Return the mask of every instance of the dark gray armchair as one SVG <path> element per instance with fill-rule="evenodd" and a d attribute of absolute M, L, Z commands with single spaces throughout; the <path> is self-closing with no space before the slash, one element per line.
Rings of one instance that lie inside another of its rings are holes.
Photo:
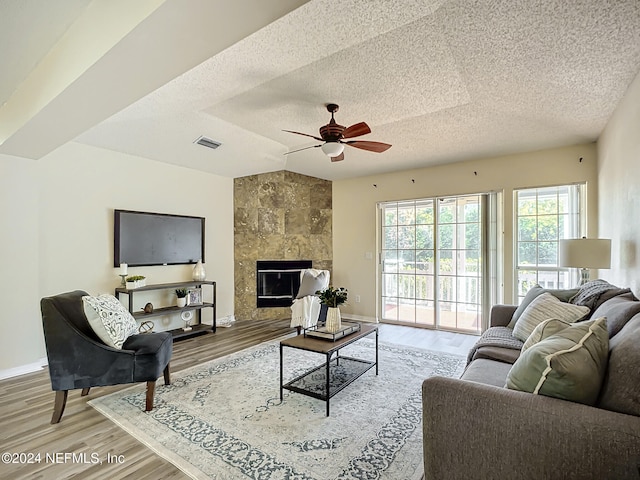
<path fill-rule="evenodd" d="M 132 335 L 124 342 L 122 350 L 111 347 L 102 342 L 93 331 L 84 314 L 82 298 L 88 293 L 79 290 L 41 299 L 41 308 L 44 333 L 52 388 L 56 393 L 51 424 L 58 423 L 63 415 L 69 390 L 82 389 L 82 396 L 88 395 L 90 387 L 124 384 L 147 381 L 146 402 L 145 411 L 152 410 L 156 380 L 163 374 L 165 385 L 170 383 L 169 363 L 172 355 L 172 336 L 169 332 L 149 333 Z"/>

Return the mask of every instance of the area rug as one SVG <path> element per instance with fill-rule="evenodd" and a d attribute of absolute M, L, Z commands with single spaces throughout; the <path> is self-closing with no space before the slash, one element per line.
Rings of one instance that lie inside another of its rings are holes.
<path fill-rule="evenodd" d="M 421 384 L 429 376 L 460 376 L 464 365 L 464 357 L 379 342 L 379 375 L 371 369 L 331 399 L 330 416 L 326 418 L 324 401 L 286 390 L 282 403 L 279 397 L 279 341 L 273 341 L 172 374 L 172 385 L 165 387 L 160 379 L 156 388 L 154 409 L 148 413 L 143 412 L 145 397 L 143 384 L 89 401 L 93 407 L 191 477 L 197 479 L 362 479 L 407 480 L 420 478 L 422 473 Z M 324 356 L 309 352 L 284 348 L 284 382 L 323 362 Z M 365 338 L 341 350 L 341 355 L 371 360 L 375 358 L 375 341 Z"/>

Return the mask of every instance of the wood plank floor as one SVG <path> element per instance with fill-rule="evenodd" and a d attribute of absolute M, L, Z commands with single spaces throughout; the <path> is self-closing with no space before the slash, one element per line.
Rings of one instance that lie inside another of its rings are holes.
<path fill-rule="evenodd" d="M 62 421 L 56 425 L 50 425 L 54 395 L 51 390 L 48 372 L 44 371 L 0 381 L 0 453 L 23 454 L 15 463 L 6 463 L 5 456 L 0 464 L 0 479 L 59 479 L 77 477 L 84 479 L 120 479 L 151 480 L 188 478 L 184 473 L 126 433 L 87 404 L 87 400 L 111 393 L 130 385 L 93 388 L 87 397 L 80 397 L 80 391 L 70 392 Z M 239 322 L 229 328 L 219 328 L 217 333 L 193 338 L 175 343 L 171 369 L 174 373 L 183 369 L 292 333 L 288 319 L 283 321 Z M 380 329 L 380 340 L 450 353 L 465 355 L 479 337 L 396 325 L 381 324 Z M 160 378 L 158 388 L 163 384 Z"/>

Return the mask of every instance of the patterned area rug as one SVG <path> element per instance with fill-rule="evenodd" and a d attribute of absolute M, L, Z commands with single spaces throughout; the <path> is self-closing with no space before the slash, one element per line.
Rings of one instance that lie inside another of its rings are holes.
<path fill-rule="evenodd" d="M 144 413 L 144 384 L 89 401 L 92 406 L 190 476 L 197 479 L 370 479 L 405 480 L 420 478 L 422 470 L 421 382 L 429 376 L 460 376 L 465 363 L 463 357 L 384 343 L 379 345 L 379 376 L 372 368 L 330 400 L 331 417 L 325 417 L 325 402 L 285 390 L 283 403 L 279 398 L 279 341 L 267 343 L 173 374 L 172 385 L 165 387 L 160 379 L 156 388 L 155 407 L 151 413 Z M 284 348 L 285 382 L 322 362 L 324 357 L 316 353 Z M 341 350 L 341 355 L 370 360 L 375 359 L 375 342 L 367 337 Z"/>

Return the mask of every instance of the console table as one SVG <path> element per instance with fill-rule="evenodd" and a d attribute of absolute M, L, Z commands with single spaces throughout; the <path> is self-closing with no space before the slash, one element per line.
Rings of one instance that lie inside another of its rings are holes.
<path fill-rule="evenodd" d="M 124 287 L 119 287 L 115 289 L 115 295 L 119 300 L 121 295 L 128 295 L 128 310 L 136 320 L 144 320 L 151 317 L 165 315 L 180 313 L 184 311 L 196 311 L 197 324 L 192 325 L 192 330 L 188 331 L 181 329 L 170 330 L 174 337 L 174 341 L 182 339 L 205 334 L 211 331 L 216 333 L 216 281 L 191 281 L 149 285 L 132 289 L 128 289 Z M 140 292 L 146 292 L 158 290 L 173 290 L 181 288 L 201 288 L 204 286 L 210 286 L 212 291 L 211 294 L 212 301 L 195 304 L 191 304 L 184 307 L 173 306 L 154 308 L 153 312 L 149 313 L 142 311 L 133 311 L 134 305 L 134 295 Z M 201 323 L 201 310 L 205 308 L 213 308 L 213 324 L 211 327 Z"/>

